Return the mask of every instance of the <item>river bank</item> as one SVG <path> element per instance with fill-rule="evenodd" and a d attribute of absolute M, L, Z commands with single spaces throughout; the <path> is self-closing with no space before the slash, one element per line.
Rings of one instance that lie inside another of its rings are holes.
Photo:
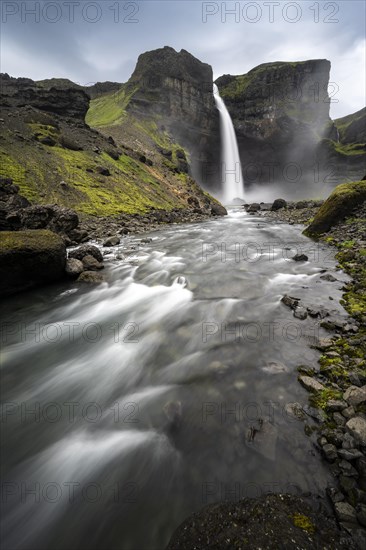
<path fill-rule="evenodd" d="M 357 539 L 365 540 L 366 514 L 366 363 L 366 275 L 366 205 L 364 202 L 354 209 L 351 216 L 336 224 L 318 238 L 338 249 L 336 257 L 339 263 L 338 267 L 352 277 L 352 281 L 344 285 L 341 303 L 350 316 L 346 324 L 333 319 L 325 311 L 320 314 L 320 325 L 329 331 L 329 338 L 320 342 L 318 347 L 322 352 L 318 366 L 314 368 L 300 368 L 300 373 L 312 379 L 304 381 L 304 377 L 300 376 L 300 382 L 312 392 L 309 399 L 311 406 L 321 411 L 321 415 L 314 413 L 319 422 L 317 429 L 319 450 L 329 464 L 335 482 L 333 487 L 329 487 L 328 494 L 341 527 Z M 266 217 L 287 223 L 296 224 L 302 222 L 308 226 L 320 207 L 305 203 L 303 208 L 294 207 L 263 213 Z"/>

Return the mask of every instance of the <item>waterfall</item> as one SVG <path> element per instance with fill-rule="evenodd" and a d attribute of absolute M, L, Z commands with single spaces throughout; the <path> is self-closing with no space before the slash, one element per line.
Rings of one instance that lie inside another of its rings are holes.
<path fill-rule="evenodd" d="M 221 96 L 215 83 L 213 91 L 216 106 L 220 114 L 220 123 L 222 147 L 221 166 L 221 180 L 223 192 L 223 203 L 228 204 L 236 198 L 244 199 L 244 182 L 241 169 L 241 165 L 235 131 L 230 115 Z"/>

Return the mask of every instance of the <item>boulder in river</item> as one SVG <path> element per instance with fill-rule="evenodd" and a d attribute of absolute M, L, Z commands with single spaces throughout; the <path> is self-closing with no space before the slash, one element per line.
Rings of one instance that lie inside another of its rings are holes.
<path fill-rule="evenodd" d="M 276 211 L 287 207 L 287 202 L 283 199 L 279 198 L 274 201 L 271 208 L 272 211 Z"/>
<path fill-rule="evenodd" d="M 62 238 L 49 230 L 28 230 L 24 231 L 1 231 L 0 250 L 0 295 L 5 296 L 43 284 L 48 283 L 62 279 L 65 275 L 66 249 Z"/>
<path fill-rule="evenodd" d="M 93 284 L 99 284 L 103 282 L 104 282 L 104 278 L 101 274 L 94 271 L 83 271 L 85 272 L 81 273 L 77 280 L 77 282 L 83 282 Z"/>
<path fill-rule="evenodd" d="M 84 244 L 79 247 L 69 252 L 68 255 L 69 258 L 74 258 L 82 261 L 85 256 L 90 255 L 94 257 L 98 262 L 103 262 L 103 256 L 101 252 L 98 247 L 95 246 L 90 244 Z"/>
<path fill-rule="evenodd" d="M 211 207 L 211 214 L 214 216 L 222 216 L 227 215 L 227 211 L 225 207 L 220 204 L 216 203 L 213 203 Z"/>
<path fill-rule="evenodd" d="M 84 271 L 84 267 L 82 262 L 81 261 L 74 258 L 69 258 L 68 260 L 67 258 L 65 270 L 67 275 L 72 278 L 76 278 L 77 277 Z"/>

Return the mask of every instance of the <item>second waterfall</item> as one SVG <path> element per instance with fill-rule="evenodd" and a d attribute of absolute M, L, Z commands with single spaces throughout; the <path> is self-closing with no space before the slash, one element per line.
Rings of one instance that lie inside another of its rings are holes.
<path fill-rule="evenodd" d="M 234 127 L 229 113 L 223 100 L 220 96 L 216 84 L 214 84 L 213 92 L 216 105 L 220 115 L 221 141 L 221 181 L 223 194 L 222 199 L 223 203 L 228 204 L 236 198 L 244 199 L 244 184 L 238 147 Z"/>

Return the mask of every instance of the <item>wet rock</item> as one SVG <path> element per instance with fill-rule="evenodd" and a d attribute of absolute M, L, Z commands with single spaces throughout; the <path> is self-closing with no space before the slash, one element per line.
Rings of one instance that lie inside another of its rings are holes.
<path fill-rule="evenodd" d="M 305 308 L 301 306 L 297 306 L 294 311 L 294 317 L 300 319 L 300 320 L 304 320 L 307 318 L 308 314 L 306 309 Z"/>
<path fill-rule="evenodd" d="M 347 421 L 346 426 L 347 429 L 356 440 L 357 441 L 364 446 L 366 446 L 366 419 L 360 416 L 356 416 Z"/>
<path fill-rule="evenodd" d="M 287 207 L 287 202 L 283 199 L 279 198 L 274 201 L 271 207 L 271 211 L 276 211 Z"/>
<path fill-rule="evenodd" d="M 303 408 L 300 403 L 294 402 L 296 403 L 290 403 L 286 404 L 285 409 L 286 415 L 290 416 L 299 420 L 303 420 L 306 418 L 306 414 L 304 412 Z M 326 443 L 326 439 L 325 441 L 324 445 Z"/>
<path fill-rule="evenodd" d="M 74 258 L 69 258 L 68 260 L 67 258 L 65 270 L 67 275 L 72 278 L 77 278 L 84 270 L 84 266 L 82 262 L 81 261 Z"/>
<path fill-rule="evenodd" d="M 358 473 L 356 469 L 353 467 L 351 463 L 344 459 L 342 459 L 338 464 L 341 470 L 343 475 L 349 477 L 358 477 Z"/>
<path fill-rule="evenodd" d="M 356 406 L 361 404 L 366 403 L 366 385 L 365 385 L 361 387 L 353 386 L 353 385 L 348 388 L 347 389 L 343 395 L 343 399 L 348 403 L 353 406 L 356 407 Z"/>
<path fill-rule="evenodd" d="M 285 303 L 284 304 L 292 309 L 295 309 L 298 305 L 300 301 L 300 299 L 298 298 L 292 297 L 286 294 L 281 298 L 281 302 Z"/>
<path fill-rule="evenodd" d="M 363 456 L 361 452 L 357 449 L 352 448 L 348 450 L 346 449 L 339 449 L 338 452 L 338 456 L 343 459 L 349 461 L 354 460 Z"/>
<path fill-rule="evenodd" d="M 81 273 L 77 280 L 77 282 L 81 282 L 93 284 L 99 284 L 103 282 L 104 280 L 103 276 L 101 274 L 94 271 L 83 271 L 85 272 Z"/>
<path fill-rule="evenodd" d="M 211 209 L 211 214 L 214 216 L 222 216 L 227 215 L 227 211 L 225 207 L 220 204 L 212 204 Z"/>
<path fill-rule="evenodd" d="M 85 270 L 88 271 L 96 271 L 100 270 L 104 268 L 104 266 L 102 262 L 98 262 L 93 256 L 89 255 L 87 255 L 82 259 L 82 263 Z"/>
<path fill-rule="evenodd" d="M 361 504 L 357 506 L 356 511 L 356 517 L 358 521 L 362 526 L 366 527 L 366 506 L 363 504 Z"/>
<path fill-rule="evenodd" d="M 265 366 L 261 368 L 263 371 L 268 373 L 271 374 L 279 374 L 289 372 L 289 370 L 287 366 L 282 363 L 274 361 L 270 361 L 272 362 L 267 362 Z"/>
<path fill-rule="evenodd" d="M 328 443 L 322 447 L 322 451 L 327 461 L 332 462 L 333 462 L 338 458 L 337 449 L 333 444 Z"/>
<path fill-rule="evenodd" d="M 307 415 L 311 417 L 320 423 L 324 423 L 327 419 L 327 417 L 325 413 L 320 409 L 306 405 L 303 408 L 303 409 Z"/>
<path fill-rule="evenodd" d="M 322 275 L 321 274 L 320 279 L 330 282 L 334 282 L 338 280 L 332 275 L 330 274 L 324 274 L 326 275 Z"/>
<path fill-rule="evenodd" d="M 337 517 L 340 522 L 347 522 L 354 523 L 357 521 L 355 509 L 349 504 L 344 502 L 339 502 L 334 504 L 335 513 Z"/>
<path fill-rule="evenodd" d="M 291 259 L 297 262 L 304 261 L 304 262 L 309 260 L 308 256 L 304 254 L 297 254 Z"/>
<path fill-rule="evenodd" d="M 298 378 L 299 382 L 309 391 L 314 392 L 319 392 L 324 390 L 326 388 L 320 382 L 315 379 L 308 376 L 302 375 L 301 374 Z"/>
<path fill-rule="evenodd" d="M 329 412 L 338 412 L 343 410 L 347 407 L 347 403 L 345 401 L 341 400 L 336 400 L 332 399 L 328 401 L 326 407 Z"/>
<path fill-rule="evenodd" d="M 261 207 L 259 203 L 253 203 L 249 205 L 247 209 L 247 212 L 253 213 L 257 212 L 261 210 Z"/>
<path fill-rule="evenodd" d="M 108 238 L 103 242 L 103 246 L 106 247 L 111 247 L 120 244 L 120 238 L 117 236 L 113 236 Z"/>
<path fill-rule="evenodd" d="M 81 260 L 86 256 L 89 255 L 93 256 L 98 262 L 103 262 L 103 256 L 99 248 L 93 245 L 88 244 L 84 244 L 79 247 L 73 250 L 69 251 L 68 255 L 70 259 L 71 258 L 75 258 Z"/>

